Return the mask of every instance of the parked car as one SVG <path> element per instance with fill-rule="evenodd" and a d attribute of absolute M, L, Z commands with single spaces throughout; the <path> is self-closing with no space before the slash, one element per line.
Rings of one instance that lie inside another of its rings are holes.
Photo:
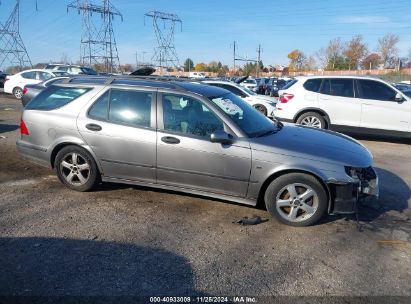
<path fill-rule="evenodd" d="M 292 81 L 280 91 L 279 102 L 275 111 L 275 117 L 281 120 L 318 128 L 325 128 L 354 133 L 361 133 L 391 135 L 405 137 L 411 137 L 411 99 L 393 86 L 379 79 L 369 77 L 315 76 L 313 77 L 301 77 Z"/>
<path fill-rule="evenodd" d="M 258 94 L 263 95 L 265 94 L 267 85 L 270 80 L 270 78 L 260 78 L 258 82 L 257 87 L 255 91 Z"/>
<path fill-rule="evenodd" d="M 57 64 L 50 64 L 46 66 L 46 69 L 62 71 L 65 72 L 70 75 L 92 75 L 94 76 L 99 74 L 93 69 L 92 68 L 78 65 Z"/>
<path fill-rule="evenodd" d="M 223 88 L 227 90 L 240 97 L 259 111 L 266 116 L 273 119 L 274 108 L 275 109 L 277 101 L 276 99 L 269 97 L 260 95 L 242 86 L 232 82 L 224 81 L 217 81 L 205 80 L 207 81 L 202 81 L 202 83 Z"/>
<path fill-rule="evenodd" d="M 23 89 L 26 85 L 31 84 L 37 84 L 45 80 L 55 77 L 60 76 L 67 75 L 65 72 L 49 70 L 41 69 L 31 69 L 13 75 L 11 76 L 7 76 L 4 85 L 4 92 L 9 94 L 13 94 L 17 99 L 21 99 L 23 95 Z"/>
<path fill-rule="evenodd" d="M 266 95 L 268 95 L 274 97 L 279 97 L 278 92 L 280 90 L 291 80 L 287 80 L 279 78 L 272 78 L 266 86 L 265 96 Z"/>
<path fill-rule="evenodd" d="M 69 78 L 68 76 L 62 76 L 60 77 L 54 77 L 37 84 L 32 84 L 26 85 L 23 89 L 23 94 L 21 99 L 23 107 L 25 107 L 29 101 L 30 101 L 36 96 L 43 90 L 47 87 L 53 84 L 61 82 Z"/>
<path fill-rule="evenodd" d="M 272 215 L 284 223 L 296 226 L 304 226 L 314 224 L 325 214 L 354 212 L 358 197 L 378 195 L 378 178 L 372 166 L 373 158 L 369 151 L 358 142 L 346 136 L 328 131 L 270 121 L 235 94 L 221 88 L 190 82 L 168 82 L 143 79 L 116 78 L 109 81 L 93 79 L 49 86 L 33 99 L 23 111 L 21 122 L 21 138 L 17 140 L 17 148 L 21 155 L 37 163 L 54 169 L 60 181 L 68 188 L 79 191 L 90 191 L 101 181 L 125 183 L 191 193 L 255 206 L 260 199 Z"/>
<path fill-rule="evenodd" d="M 410 97 L 411 99 L 411 85 L 406 83 L 394 83 L 393 86 L 399 90 L 408 97 Z"/>
<path fill-rule="evenodd" d="M 189 74 L 189 78 L 198 79 L 204 78 L 206 77 L 205 73 L 201 72 L 190 72 Z"/>
<path fill-rule="evenodd" d="M 3 90 L 4 88 L 4 84 L 7 74 L 0 71 L 0 89 Z"/>
<path fill-rule="evenodd" d="M 257 89 L 257 85 L 258 83 L 256 79 L 252 78 L 246 78 L 245 80 L 239 83 L 242 86 L 249 89 L 249 90 L 256 91 Z"/>

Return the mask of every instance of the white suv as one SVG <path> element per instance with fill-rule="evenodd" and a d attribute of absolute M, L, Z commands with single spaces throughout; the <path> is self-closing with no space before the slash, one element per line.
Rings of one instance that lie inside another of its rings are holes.
<path fill-rule="evenodd" d="M 368 77 L 342 76 L 314 76 L 310 77 L 299 77 L 292 81 L 279 91 L 279 101 L 273 116 L 282 121 L 291 122 L 318 128 L 324 128 L 355 133 L 365 133 L 411 137 L 411 99 L 393 86 L 379 79 Z"/>

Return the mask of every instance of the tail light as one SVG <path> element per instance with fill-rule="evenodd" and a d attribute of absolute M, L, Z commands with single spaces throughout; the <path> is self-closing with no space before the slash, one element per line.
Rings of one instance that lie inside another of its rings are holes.
<path fill-rule="evenodd" d="M 28 88 L 24 88 L 23 90 L 23 94 L 26 94 L 28 90 L 26 89 Z"/>
<path fill-rule="evenodd" d="M 24 119 L 21 119 L 20 124 L 21 135 L 27 135 L 28 137 L 29 133 L 28 130 L 23 120 Z"/>
<path fill-rule="evenodd" d="M 285 93 L 283 94 L 279 97 L 280 103 L 286 103 L 292 99 L 293 99 L 294 95 Z"/>

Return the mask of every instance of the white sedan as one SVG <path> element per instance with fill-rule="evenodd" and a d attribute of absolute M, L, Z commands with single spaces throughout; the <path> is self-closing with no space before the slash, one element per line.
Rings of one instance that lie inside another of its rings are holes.
<path fill-rule="evenodd" d="M 273 119 L 273 114 L 276 107 L 277 102 L 277 98 L 261 95 L 259 95 L 252 91 L 247 88 L 232 82 L 225 81 L 211 80 L 205 80 L 207 81 L 202 81 L 202 83 L 223 88 L 231 92 L 245 100 L 248 103 L 258 110 L 266 116 Z"/>
<path fill-rule="evenodd" d="M 4 93 L 13 94 L 17 99 L 21 99 L 23 94 L 23 90 L 26 85 L 31 84 L 37 84 L 48 79 L 58 76 L 62 76 L 66 74 L 65 72 L 40 69 L 31 69 L 13 75 L 5 77 L 4 89 Z"/>

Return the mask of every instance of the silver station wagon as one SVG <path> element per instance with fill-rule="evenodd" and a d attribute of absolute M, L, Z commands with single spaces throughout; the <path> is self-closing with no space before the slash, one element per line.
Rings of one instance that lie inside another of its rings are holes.
<path fill-rule="evenodd" d="M 29 102 L 22 114 L 21 127 L 21 138 L 17 142 L 17 147 L 22 156 L 39 164 L 54 168 L 60 181 L 68 188 L 79 191 L 88 191 L 101 182 L 111 182 L 132 184 L 184 192 L 251 205 L 263 202 L 270 214 L 282 222 L 294 226 L 306 226 L 316 223 L 324 214 L 353 213 L 360 197 L 378 195 L 378 178 L 372 166 L 373 157 L 365 147 L 350 137 L 329 131 L 271 121 L 238 97 L 225 89 L 191 82 L 166 81 L 138 78 L 125 78 L 77 77 L 47 88 Z"/>

